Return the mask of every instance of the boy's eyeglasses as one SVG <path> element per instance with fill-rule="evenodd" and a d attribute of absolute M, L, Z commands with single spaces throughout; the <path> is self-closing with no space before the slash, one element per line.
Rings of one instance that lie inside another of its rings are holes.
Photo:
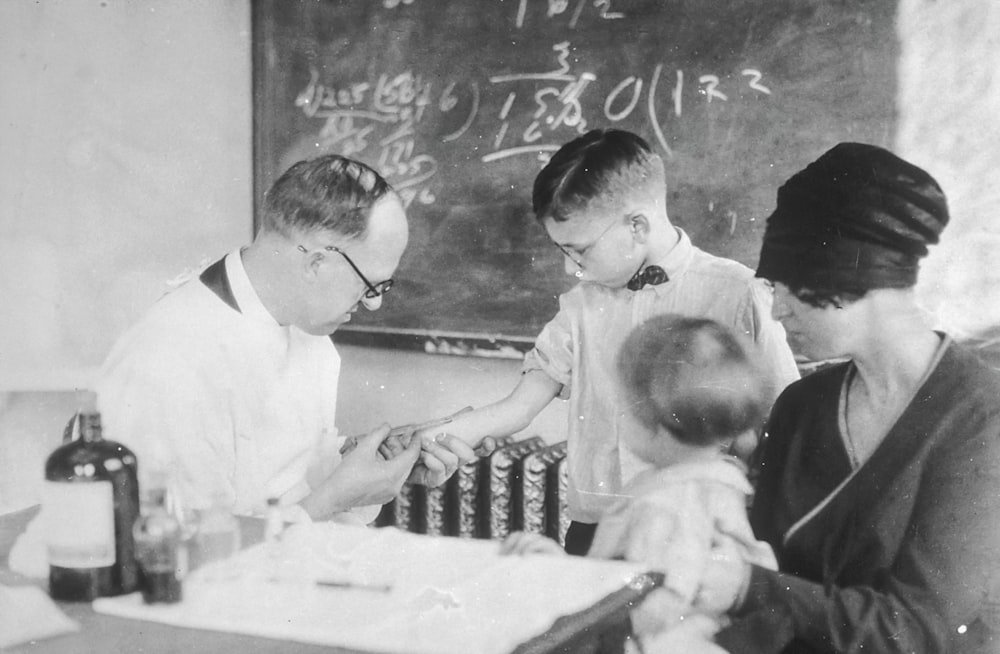
<path fill-rule="evenodd" d="M 324 250 L 331 252 L 336 252 L 342 256 L 365 285 L 367 289 L 363 297 L 370 299 L 374 299 L 383 295 L 391 289 L 394 283 L 392 278 L 380 282 L 376 284 L 372 284 L 365 276 L 345 252 L 335 246 L 324 246 Z M 301 244 L 296 247 L 303 253 L 308 253 L 308 250 Z"/>
<path fill-rule="evenodd" d="M 553 244 L 580 269 L 584 269 L 583 259 L 587 254 L 618 222 L 617 220 L 610 223 L 602 232 L 602 233 L 593 240 L 590 244 L 583 248 L 577 250 L 579 256 L 575 256 L 572 252 L 556 241 L 552 240 Z"/>

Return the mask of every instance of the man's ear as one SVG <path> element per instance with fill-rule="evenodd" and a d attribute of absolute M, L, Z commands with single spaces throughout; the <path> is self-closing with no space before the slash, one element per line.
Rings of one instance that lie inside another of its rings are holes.
<path fill-rule="evenodd" d="M 322 267 L 326 262 L 325 252 L 321 250 L 311 250 L 302 255 L 303 259 L 302 268 L 302 272 L 304 276 L 311 279 L 315 279 L 319 274 Z"/>

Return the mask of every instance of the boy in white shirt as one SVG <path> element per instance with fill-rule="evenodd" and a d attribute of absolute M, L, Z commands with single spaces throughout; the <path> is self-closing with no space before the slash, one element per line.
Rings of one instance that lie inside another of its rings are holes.
<path fill-rule="evenodd" d="M 594 130 L 564 145 L 538 174 L 532 191 L 535 216 L 565 257 L 566 272 L 577 277 L 580 283 L 560 297 L 560 311 L 543 329 L 525 360 L 521 379 L 507 398 L 454 418 L 446 430 L 473 446 L 485 438 L 519 433 L 557 395 L 569 400 L 568 451 L 568 513 L 572 521 L 565 539 L 568 553 L 585 554 L 602 513 L 615 502 L 625 484 L 648 466 L 627 450 L 622 436 L 646 429 L 628 410 L 626 400 L 615 390 L 614 359 L 625 336 L 636 326 L 657 315 L 668 313 L 712 319 L 747 337 L 761 365 L 761 381 L 768 403 L 799 374 L 781 326 L 770 317 L 771 291 L 747 266 L 700 251 L 667 217 L 665 165 L 640 136 L 620 130 Z M 746 452 L 756 443 L 755 428 L 742 441 Z M 441 430 L 421 434 L 425 439 Z"/>

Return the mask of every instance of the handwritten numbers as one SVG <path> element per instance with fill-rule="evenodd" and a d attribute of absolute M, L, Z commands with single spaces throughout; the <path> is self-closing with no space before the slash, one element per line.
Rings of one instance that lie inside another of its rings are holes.
<path fill-rule="evenodd" d="M 334 113 L 328 117 L 319 135 L 321 146 L 326 147 L 336 147 L 339 152 L 346 156 L 353 156 L 365 150 L 369 146 L 368 138 L 375 126 L 371 124 L 363 124 L 359 126 L 355 124 L 355 118 L 347 114 Z"/>
<path fill-rule="evenodd" d="M 570 68 L 568 61 L 570 43 L 567 41 L 557 43 L 553 46 L 553 50 L 558 53 L 557 57 L 557 61 L 560 67 L 558 71 L 554 71 L 554 75 L 563 75 L 569 72 Z"/>
<path fill-rule="evenodd" d="M 444 89 L 439 100 L 439 110 L 443 112 L 449 112 L 457 105 L 458 99 L 453 94 L 456 84 L 452 81 Z"/>
<path fill-rule="evenodd" d="M 552 44 L 547 63 L 526 59 L 522 65 L 488 76 L 488 86 L 475 79 L 460 78 L 429 82 L 411 70 L 373 75 L 371 80 L 338 80 L 324 85 L 316 68 L 310 68 L 308 80 L 293 102 L 304 115 L 324 121 L 315 144 L 320 149 L 373 160 L 400 193 L 405 205 L 436 201 L 429 185 L 439 169 L 434 155 L 426 151 L 423 142 L 431 137 L 446 148 L 465 135 L 483 164 L 514 156 L 529 155 L 543 161 L 567 139 L 557 131 L 585 133 L 594 110 L 610 123 L 634 119 L 640 102 L 646 101 L 646 116 L 637 119 L 644 122 L 666 154 L 672 156 L 670 145 L 679 129 L 698 131 L 700 102 L 691 116 L 681 120 L 685 100 L 702 95 L 706 104 L 729 103 L 730 111 L 739 111 L 739 99 L 773 95 L 760 69 L 745 66 L 721 76 L 711 69 L 690 71 L 670 67 L 670 62 L 657 62 L 649 78 L 624 69 L 620 77 L 599 80 L 596 74 L 586 70 L 587 44 L 576 47 L 567 39 Z M 609 21 L 623 16 L 611 8 L 621 0 L 520 0 L 523 8 L 536 8 L 538 17 L 545 1 L 550 16 L 576 14 L 587 8 Z M 436 113 L 435 132 L 429 135 L 421 124 L 428 113 Z M 417 0 L 382 0 L 386 9 L 412 4 Z M 698 80 L 685 86 L 685 75 Z M 480 143 L 491 151 L 479 154 Z"/>
<path fill-rule="evenodd" d="M 468 130 L 474 121 L 479 109 L 480 96 L 478 83 L 472 82 L 470 86 L 471 100 L 470 110 L 461 126 L 455 131 L 443 136 L 441 140 L 444 142 L 449 142 L 458 138 Z M 444 89 L 439 100 L 439 109 L 443 114 L 451 111 L 458 105 L 458 97 L 453 93 L 457 83 L 451 82 Z"/>
<path fill-rule="evenodd" d="M 309 82 L 296 98 L 294 104 L 310 117 L 323 118 L 325 122 L 318 135 L 317 147 L 324 151 L 335 151 L 346 156 L 375 159 L 379 170 L 389 179 L 407 207 L 413 201 L 429 203 L 434 201 L 434 195 L 426 186 L 436 173 L 438 165 L 433 156 L 420 152 L 418 145 L 419 124 L 428 108 L 432 109 L 431 84 L 423 82 L 420 76 L 408 71 L 392 76 L 382 73 L 373 85 L 368 82 L 340 83 L 336 87 L 321 84 L 318 71 L 311 68 Z M 469 128 L 479 107 L 478 88 L 473 82 L 470 114 L 458 131 L 446 137 L 456 138 Z M 443 112 L 452 110 L 459 103 L 452 84 L 442 94 L 436 106 Z M 405 5 L 415 0 L 401 0 Z"/>
<path fill-rule="evenodd" d="M 516 97 L 516 93 L 510 91 L 503 105 L 499 114 L 499 118 L 503 121 L 499 130 L 494 140 L 494 149 L 499 149 L 509 127 L 509 122 L 507 119 L 511 108 Z"/>
<path fill-rule="evenodd" d="M 623 11 L 615 11 L 612 6 L 613 0 L 592 0 L 591 6 L 597 10 L 597 17 L 602 20 L 619 20 L 627 17 Z M 551 20 L 569 12 L 571 0 L 545 0 L 546 5 L 545 20 Z M 582 14 L 588 4 L 588 0 L 577 0 L 569 18 L 568 25 L 569 29 L 576 29 Z M 529 0 L 519 0 L 517 7 L 517 12 L 514 25 L 519 29 L 523 27 L 528 13 Z M 400 0 L 394 0 L 397 4 Z"/>
<path fill-rule="evenodd" d="M 621 19 L 625 17 L 625 14 L 621 12 L 616 12 L 611 10 L 611 0 L 594 0 L 594 6 L 600 9 L 600 17 L 603 19 L 610 20 Z"/>
<path fill-rule="evenodd" d="M 705 95 L 707 103 L 711 103 L 713 97 L 718 98 L 723 101 L 728 100 L 728 97 L 723 93 L 717 89 L 720 81 L 716 75 L 702 75 L 699 79 L 699 83 L 705 87 L 699 90 L 699 92 Z"/>
<path fill-rule="evenodd" d="M 683 71 L 678 69 L 676 72 L 676 81 L 675 86 L 671 93 L 671 96 L 674 102 L 674 107 L 675 115 L 679 118 L 682 114 L 682 94 L 684 83 L 684 76 Z"/>
<path fill-rule="evenodd" d="M 759 83 L 762 78 L 762 73 L 755 69 L 748 68 L 741 71 L 741 75 L 750 77 L 748 84 L 750 88 L 771 96 L 771 89 Z"/>
<path fill-rule="evenodd" d="M 605 115 L 610 121 L 615 122 L 619 121 L 627 117 L 634 109 L 641 95 L 643 82 L 641 78 L 637 78 L 634 76 L 629 76 L 612 89 L 606 98 L 604 106 Z M 630 85 L 633 86 L 633 90 L 632 97 L 623 110 L 613 113 L 611 108 L 620 94 Z"/>
<path fill-rule="evenodd" d="M 547 17 L 551 18 L 551 17 L 562 13 L 566 11 L 569 4 L 569 0 L 548 0 L 548 8 Z"/>
<path fill-rule="evenodd" d="M 516 72 L 490 76 L 489 80 L 493 85 L 530 83 L 535 89 L 530 95 L 534 102 L 527 126 L 520 133 L 520 143 L 505 146 L 505 140 L 519 114 L 523 120 L 524 101 L 515 106 L 518 92 L 508 91 L 498 115 L 501 123 L 493 139 L 493 152 L 483 157 L 483 161 L 490 161 L 530 151 L 536 153 L 556 146 L 539 143 L 546 131 L 554 131 L 561 127 L 574 128 L 580 134 L 585 133 L 588 122 L 584 116 L 586 107 L 581 97 L 588 85 L 598 78 L 591 72 L 572 73 L 571 57 L 574 51 L 569 41 L 560 41 L 552 46 L 558 68 L 546 72 L 526 73 Z"/>
<path fill-rule="evenodd" d="M 583 72 L 575 83 L 567 84 L 559 98 L 563 105 L 562 111 L 557 116 L 553 124 L 553 129 L 561 125 L 565 125 L 569 127 L 578 127 L 578 132 L 582 134 L 586 131 L 586 121 L 583 117 L 583 108 L 579 98 L 588 84 L 597 79 L 593 73 Z"/>
<path fill-rule="evenodd" d="M 523 27 L 527 8 L 527 0 L 520 0 L 518 4 L 517 17 L 516 15 L 515 24 L 518 29 L 519 28 Z"/>
<path fill-rule="evenodd" d="M 667 143 L 659 123 L 656 112 L 656 90 L 662 70 L 663 64 L 656 64 L 649 87 L 648 98 L 648 117 L 657 139 L 668 155 L 672 157 L 672 151 Z"/>

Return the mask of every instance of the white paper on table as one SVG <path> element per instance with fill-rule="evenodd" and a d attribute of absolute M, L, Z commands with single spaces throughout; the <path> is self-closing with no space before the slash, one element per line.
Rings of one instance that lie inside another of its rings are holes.
<path fill-rule="evenodd" d="M 585 610 L 626 585 L 645 570 L 636 564 L 553 555 L 499 556 L 497 542 L 416 535 L 393 528 L 374 529 L 324 523 L 293 525 L 274 550 L 259 544 L 230 559 L 198 570 L 184 581 L 184 601 L 171 605 L 144 605 L 139 594 L 95 600 L 94 607 L 98 612 L 183 626 L 396 654 L 501 654 L 547 631 L 559 617 Z M 391 591 L 318 586 L 320 579 L 373 586 L 390 585 Z"/>
<path fill-rule="evenodd" d="M 66 616 L 43 590 L 36 586 L 12 586 L 0 585 L 0 649 L 79 630 L 79 626 L 75 621 Z"/>
<path fill-rule="evenodd" d="M 8 555 L 8 566 L 11 570 L 29 578 L 40 579 L 47 579 L 49 572 L 49 568 L 44 527 L 43 508 L 29 523 L 25 529 L 17 538 Z"/>

